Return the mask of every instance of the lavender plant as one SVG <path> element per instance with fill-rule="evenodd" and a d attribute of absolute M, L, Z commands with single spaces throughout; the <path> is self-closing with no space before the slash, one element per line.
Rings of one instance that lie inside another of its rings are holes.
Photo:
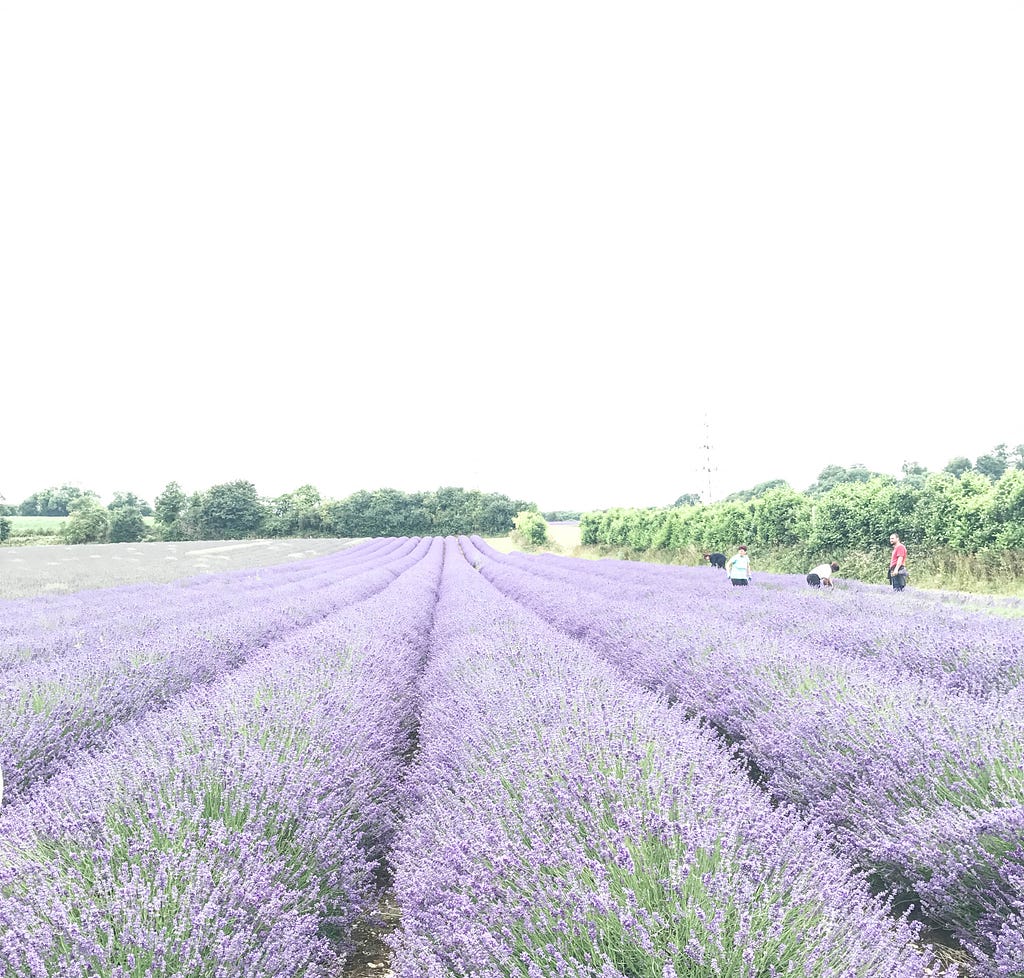
<path fill-rule="evenodd" d="M 205 618 L 201 606 L 193 606 L 190 617 L 121 642 L 113 640 L 92 650 L 83 649 L 73 656 L 42 660 L 9 672 L 0 696 L 0 763 L 6 772 L 8 797 L 14 800 L 51 776 L 78 753 L 102 746 L 112 729 L 160 707 L 185 690 L 208 683 L 241 664 L 254 651 L 353 602 L 359 601 L 386 587 L 400 573 L 417 562 L 431 543 L 425 539 L 376 566 L 361 565 L 351 576 L 339 575 L 333 583 L 303 595 L 286 591 L 286 598 L 277 601 L 272 590 L 253 606 Z"/>
<path fill-rule="evenodd" d="M 587 644 L 641 685 L 668 693 L 690 713 L 708 719 L 735 741 L 763 775 L 763 785 L 777 800 L 796 805 L 827 829 L 832 842 L 892 887 L 910 891 L 932 917 L 952 929 L 979 957 L 979 969 L 991 970 L 1003 920 L 1019 927 L 1017 878 L 1024 839 L 1019 814 L 1024 803 L 1024 712 L 1020 686 L 1001 692 L 962 692 L 920 670 L 900 668 L 807 639 L 808 604 L 825 619 L 834 598 L 785 584 L 740 596 L 699 584 L 688 594 L 679 586 L 646 596 L 580 565 L 573 576 L 562 567 L 560 588 L 547 573 L 531 574 L 524 559 L 502 560 L 463 540 L 471 561 L 506 593 Z M 934 631 L 921 627 L 923 642 L 934 641 Z"/>
<path fill-rule="evenodd" d="M 566 639 L 496 592 L 449 545 L 434 626 L 431 663 L 424 677 L 419 762 L 409 782 L 410 817 L 396 848 L 396 894 L 403 914 L 393 967 L 399 978 L 415 976 L 675 976 L 720 975 L 924 976 L 929 962 L 913 948 L 914 930 L 871 896 L 864 881 L 791 812 L 773 809 L 710 731 L 622 679 L 576 642 Z"/>
<path fill-rule="evenodd" d="M 191 618 L 206 618 L 250 607 L 267 596 L 279 603 L 334 584 L 338 577 L 358 572 L 388 553 L 393 558 L 411 551 L 413 541 L 377 541 L 352 548 L 334 556 L 268 570 L 228 573 L 216 578 L 187 579 L 174 585 L 139 585 L 78 593 L 72 597 L 24 599 L 0 603 L 4 614 L 0 624 L 0 671 L 11 669 L 32 661 L 58 656 L 65 657 L 115 641 L 124 642 Z"/>
<path fill-rule="evenodd" d="M 440 568 L 440 541 L 427 542 L 416 562 L 386 589 L 362 603 L 294 633 L 255 655 L 240 669 L 158 713 L 115 731 L 107 748 L 5 813 L 0 826 L 0 958 L 4 975 L 118 977 L 183 975 L 325 978 L 340 973 L 357 922 L 369 913 L 379 897 L 378 873 L 396 827 L 401 769 L 416 719 L 415 679 L 424 658 Z"/>

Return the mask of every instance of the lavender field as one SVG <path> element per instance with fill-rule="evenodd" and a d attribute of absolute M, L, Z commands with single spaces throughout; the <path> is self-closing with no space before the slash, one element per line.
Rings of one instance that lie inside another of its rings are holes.
<path fill-rule="evenodd" d="M 345 539 L 267 539 L 269 540 L 154 542 L 81 545 L 50 545 L 0 548 L 0 599 L 46 594 L 62 594 L 87 589 L 137 583 L 171 582 L 198 575 L 279 564 L 332 553 L 351 545 L 352 541 Z"/>
<path fill-rule="evenodd" d="M 751 588 L 733 589 L 717 570 L 497 553 L 477 537 L 379 540 L 197 576 L 0 601 L 0 963 L 3 976 L 344 978 L 352 975 L 383 900 L 396 910 L 385 973 L 406 978 L 699 978 L 1024 977 L 1024 619 L 1013 601 L 982 608 L 945 595 L 850 584 L 829 593 L 808 589 L 802 577 L 758 574 Z"/>

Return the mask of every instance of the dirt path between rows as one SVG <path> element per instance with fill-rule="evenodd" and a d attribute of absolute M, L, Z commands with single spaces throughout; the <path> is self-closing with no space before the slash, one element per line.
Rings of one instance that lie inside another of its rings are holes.
<path fill-rule="evenodd" d="M 393 972 L 390 967 L 391 951 L 385 942 L 386 937 L 396 929 L 399 921 L 399 909 L 389 894 L 384 895 L 375 914 L 368 920 L 358 924 L 353 935 L 357 949 L 349 956 L 341 978 L 393 978 Z"/>

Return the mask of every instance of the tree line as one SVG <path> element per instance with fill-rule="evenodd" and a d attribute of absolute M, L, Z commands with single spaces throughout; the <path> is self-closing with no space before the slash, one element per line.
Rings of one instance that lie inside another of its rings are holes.
<path fill-rule="evenodd" d="M 135 542 L 148 539 L 171 540 L 197 540 L 290 537 L 369 537 L 474 534 L 497 536 L 511 532 L 516 514 L 526 510 L 537 511 L 536 504 L 502 495 L 446 486 L 433 491 L 408 493 L 388 488 L 371 491 L 362 490 L 342 499 L 325 499 L 312 484 L 270 499 L 260 495 L 252 482 L 240 480 L 213 486 L 202 492 L 186 493 L 177 482 L 169 482 L 151 506 L 133 493 L 116 493 L 113 501 L 104 507 L 96 493 L 71 486 L 54 487 L 34 493 L 17 506 L 3 507 L 9 515 L 66 517 L 61 536 L 67 543 Z"/>
<path fill-rule="evenodd" d="M 895 531 L 920 554 L 940 550 L 973 556 L 996 550 L 1024 551 L 1024 445 L 1010 452 L 1000 445 L 991 454 L 980 458 L 981 465 L 957 457 L 940 472 L 929 472 L 915 463 L 904 464 L 902 478 L 871 472 L 862 466 L 827 466 L 813 485 L 801 493 L 779 479 L 705 506 L 686 498 L 685 504 L 659 508 L 607 510 L 582 514 L 581 543 L 619 547 L 638 552 L 681 550 L 687 548 L 722 551 L 743 543 L 768 550 L 789 548 L 808 560 L 839 558 L 848 553 L 871 553 L 887 548 L 889 534 Z"/>

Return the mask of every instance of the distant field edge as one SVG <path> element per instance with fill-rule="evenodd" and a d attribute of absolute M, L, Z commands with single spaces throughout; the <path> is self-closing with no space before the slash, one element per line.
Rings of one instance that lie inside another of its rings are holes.
<path fill-rule="evenodd" d="M 137 584 L 162 584 L 227 571 L 252 570 L 336 553 L 361 542 L 353 538 L 276 538 L 272 539 L 88 544 L 73 545 L 49 543 L 43 545 L 0 548 L 0 599 L 15 599 Z"/>

